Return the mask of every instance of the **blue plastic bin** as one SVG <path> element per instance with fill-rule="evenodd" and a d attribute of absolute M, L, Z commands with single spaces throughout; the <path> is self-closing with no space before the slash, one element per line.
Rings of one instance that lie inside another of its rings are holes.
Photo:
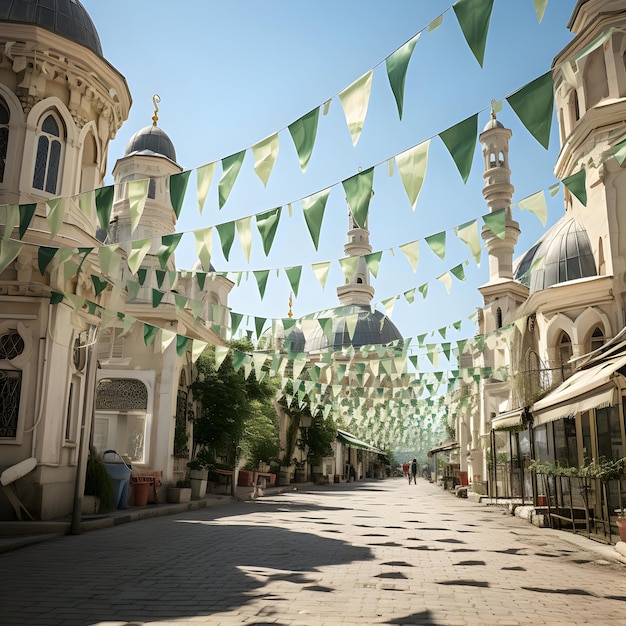
<path fill-rule="evenodd" d="M 113 486 L 115 509 L 127 509 L 129 482 L 131 474 L 131 469 L 126 463 L 120 454 L 113 450 L 106 450 L 103 455 L 106 469 L 112 480 Z"/>

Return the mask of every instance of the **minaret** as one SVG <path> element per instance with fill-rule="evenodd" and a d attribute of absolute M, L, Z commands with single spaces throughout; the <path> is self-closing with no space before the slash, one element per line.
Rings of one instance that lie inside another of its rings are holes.
<path fill-rule="evenodd" d="M 511 172 L 509 168 L 509 141 L 512 135 L 511 130 L 504 127 L 496 118 L 495 112 L 492 107 L 491 118 L 478 138 L 481 142 L 484 161 L 484 175 L 485 185 L 482 192 L 491 213 L 504 209 L 506 218 L 505 236 L 502 240 L 485 225 L 482 231 L 482 237 L 485 242 L 489 257 L 489 282 L 493 283 L 513 279 L 513 272 L 512 268 L 514 249 L 520 234 L 519 224 L 511 218 L 511 201 L 514 189 L 510 181 Z"/>
<path fill-rule="evenodd" d="M 359 227 L 349 210 L 349 220 L 348 241 L 344 246 L 344 251 L 347 257 L 359 257 L 357 267 L 353 276 L 346 280 L 345 284 L 337 288 L 337 293 L 341 306 L 348 306 L 353 305 L 370 306 L 375 290 L 370 284 L 370 274 L 364 256 L 373 252 L 369 242 L 369 232 L 366 221 L 363 228 Z"/>

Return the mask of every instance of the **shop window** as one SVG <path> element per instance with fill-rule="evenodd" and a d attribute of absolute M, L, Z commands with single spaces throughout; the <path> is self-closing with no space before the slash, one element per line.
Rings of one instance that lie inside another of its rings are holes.
<path fill-rule="evenodd" d="M 33 187 L 51 194 L 57 193 L 62 153 L 62 143 L 64 139 L 61 122 L 54 113 L 49 113 L 44 119 L 37 137 L 37 150 L 34 169 L 33 182 Z"/>
<path fill-rule="evenodd" d="M 0 98 L 0 182 L 4 182 L 4 177 L 6 162 L 8 148 L 9 130 L 10 114 L 5 102 Z"/>
<path fill-rule="evenodd" d="M 598 458 L 604 457 L 606 459 L 617 459 L 622 457 L 624 448 L 622 442 L 618 407 L 614 406 L 596 409 L 596 426 L 598 453 Z"/>
<path fill-rule="evenodd" d="M 591 432 L 590 411 L 584 411 L 580 417 L 581 423 L 582 439 L 583 451 L 582 449 L 583 457 L 583 462 L 585 464 L 591 460 L 593 456 Z"/>
<path fill-rule="evenodd" d="M 553 426 L 554 430 L 555 458 L 557 462 L 563 466 L 574 467 L 578 467 L 578 461 L 575 418 L 574 417 L 556 421 Z"/>

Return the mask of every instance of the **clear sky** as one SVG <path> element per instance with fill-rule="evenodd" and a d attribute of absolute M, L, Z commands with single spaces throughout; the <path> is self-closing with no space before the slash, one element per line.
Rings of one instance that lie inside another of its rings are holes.
<path fill-rule="evenodd" d="M 253 270 L 304 265 L 299 294 L 294 300 L 295 317 L 337 305 L 336 286 L 343 281 L 338 263 L 334 262 L 324 291 L 309 268 L 312 263 L 342 258 L 348 222 L 346 204 L 340 182 L 358 171 L 376 165 L 369 221 L 373 250 L 383 250 L 381 269 L 374 282 L 376 303 L 428 282 L 428 296 L 409 305 L 402 297 L 396 303 L 392 318 L 405 337 L 416 337 L 464 319 L 461 331 L 448 331 L 448 341 L 473 336 L 475 329 L 466 318 L 481 304 L 477 287 L 489 280 L 486 250 L 479 268 L 450 229 L 488 212 L 482 197 L 482 160 L 478 144 L 469 181 L 464 185 L 450 156 L 436 134 L 479 111 L 479 130 L 488 122 L 490 99 L 500 100 L 550 69 L 553 57 L 572 39 L 566 27 L 575 0 L 549 0 L 543 22 L 539 23 L 531 0 L 495 0 L 482 70 L 466 44 L 448 0 L 320 0 L 311 3 L 285 0 L 247 1 L 82 0 L 99 31 L 105 58 L 125 76 L 134 100 L 131 113 L 109 150 L 109 174 L 133 132 L 151 123 L 153 93 L 160 94 L 159 124 L 175 143 L 179 165 L 190 170 L 248 148 L 278 130 L 281 150 L 266 189 L 254 173 L 252 153 L 248 152 L 242 169 L 224 209 L 217 211 L 218 167 L 202 217 L 195 201 L 195 174 L 191 178 L 178 229 L 188 231 L 285 206 L 270 257 L 266 258 L 255 229 L 250 263 L 246 261 L 236 238 L 229 262 L 223 259 L 215 233 L 213 264 L 218 270 Z M 514 132 L 509 152 L 516 201 L 555 183 L 553 167 L 558 151 L 558 134 L 555 121 L 549 151 L 532 138 L 505 101 L 499 119 Z M 233 289 L 229 302 L 234 311 L 266 318 L 286 317 L 290 287 L 284 272 L 272 273 L 262 302 L 253 276 Z M 385 162 L 391 157 L 433 136 L 428 171 L 416 209 L 413 213 L 397 172 L 389 179 Z M 407 72 L 403 121 L 399 121 L 383 60 L 445 11 L 442 26 L 419 39 Z M 337 93 L 375 66 L 369 110 L 359 143 L 353 148 Z M 328 115 L 320 118 L 315 148 L 306 174 L 302 174 L 287 125 L 332 98 Z M 297 200 L 332 185 L 318 252 L 313 246 Z M 420 240 L 420 264 L 415 274 L 397 246 L 448 230 L 448 252 L 443 262 Z M 516 252 L 520 256 L 544 231 L 535 215 L 513 209 L 523 231 Z M 464 284 L 454 279 L 450 295 L 436 277 L 469 258 Z M 184 238 L 177 252 L 177 266 L 190 269 L 196 259 L 192 238 Z M 563 213 L 561 193 L 549 202 L 548 227 Z M 285 207 L 293 201 L 293 218 Z"/>

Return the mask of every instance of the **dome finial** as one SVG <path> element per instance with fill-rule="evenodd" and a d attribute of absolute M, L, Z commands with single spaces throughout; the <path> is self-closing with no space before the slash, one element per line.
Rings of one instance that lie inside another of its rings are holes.
<path fill-rule="evenodd" d="M 153 126 L 157 126 L 158 116 L 158 104 L 159 104 L 161 100 L 159 95 L 158 94 L 154 94 L 152 98 L 152 100 L 154 107 L 154 114 L 152 118 Z"/>
<path fill-rule="evenodd" d="M 289 300 L 288 305 L 289 303 L 289 309 L 288 314 L 287 314 L 290 319 L 293 317 L 292 306 L 293 302 L 292 298 L 293 294 L 294 293 L 290 292 Z"/>
<path fill-rule="evenodd" d="M 491 101 L 491 113 L 490 115 L 492 120 L 494 120 L 496 119 L 496 115 L 495 110 L 496 101 L 497 100 L 493 99 Z"/>

